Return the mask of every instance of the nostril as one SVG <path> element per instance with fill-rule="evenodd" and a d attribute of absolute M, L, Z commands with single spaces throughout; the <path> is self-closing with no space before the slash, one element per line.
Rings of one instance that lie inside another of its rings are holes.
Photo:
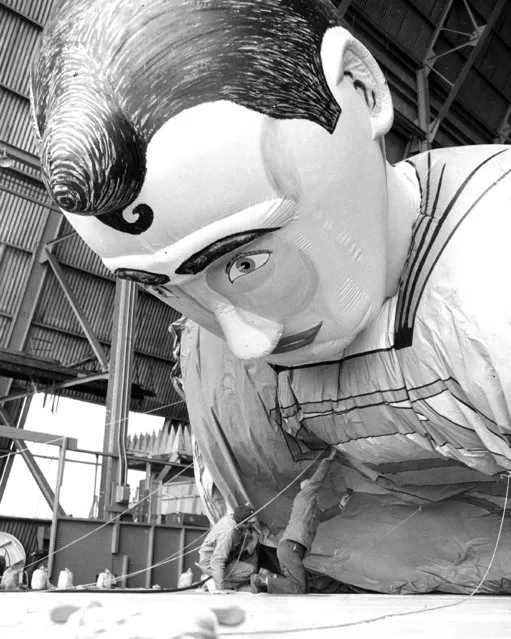
<path fill-rule="evenodd" d="M 117 269 L 114 274 L 119 278 L 137 282 L 144 285 L 152 285 L 154 286 L 163 285 L 169 282 L 170 278 L 164 274 L 158 274 L 140 270 L 130 269 Z"/>

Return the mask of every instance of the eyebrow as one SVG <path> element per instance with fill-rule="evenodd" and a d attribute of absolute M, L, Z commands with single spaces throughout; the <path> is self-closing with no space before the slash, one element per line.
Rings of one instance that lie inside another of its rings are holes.
<path fill-rule="evenodd" d="M 225 237 L 212 243 L 191 256 L 180 264 L 175 273 L 179 275 L 194 275 L 199 273 L 216 260 L 232 251 L 245 245 L 266 234 L 279 230 L 280 227 L 272 227 L 274 228 L 256 229 L 239 232 Z"/>

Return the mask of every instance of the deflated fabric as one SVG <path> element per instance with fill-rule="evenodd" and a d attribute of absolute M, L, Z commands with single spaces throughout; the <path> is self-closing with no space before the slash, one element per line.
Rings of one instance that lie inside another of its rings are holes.
<path fill-rule="evenodd" d="M 497 539 L 506 485 L 496 465 L 494 477 L 441 454 L 445 449 L 422 445 L 424 437 L 413 436 L 412 427 L 391 435 L 366 437 L 368 426 L 356 419 L 330 414 L 309 416 L 313 398 L 324 408 L 348 368 L 335 364 L 278 372 L 266 364 L 241 362 L 232 355 L 224 342 L 189 322 L 182 336 L 181 359 L 184 385 L 190 417 L 201 458 L 216 486 L 230 504 L 250 500 L 256 509 L 263 508 L 258 516 L 274 535 L 265 541 L 274 545 L 288 520 L 300 480 L 311 475 L 326 441 L 333 442 L 342 454 L 342 463 L 334 464 L 320 494 L 320 507 L 332 506 L 349 486 L 356 491 L 342 515 L 320 525 L 306 567 L 358 587 L 385 593 L 444 592 L 471 592 L 478 584 L 488 566 Z M 479 592 L 507 592 L 511 583 L 511 540 L 509 524 L 505 525 L 491 570 Z M 461 444 L 451 437 L 450 443 L 455 449 Z M 336 442 L 328 435 L 338 429 Z M 414 423 L 405 411 L 406 425 Z"/>

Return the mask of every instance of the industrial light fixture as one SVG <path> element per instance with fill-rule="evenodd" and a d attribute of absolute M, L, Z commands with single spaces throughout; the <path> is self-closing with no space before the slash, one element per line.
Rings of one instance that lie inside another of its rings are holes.
<path fill-rule="evenodd" d="M 0 168 L 9 168 L 13 166 L 14 164 L 14 160 L 7 155 L 7 150 L 5 147 L 1 149 L 0 156 Z"/>

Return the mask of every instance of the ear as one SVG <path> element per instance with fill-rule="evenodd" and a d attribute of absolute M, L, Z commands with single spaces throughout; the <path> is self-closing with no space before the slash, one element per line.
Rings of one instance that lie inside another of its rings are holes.
<path fill-rule="evenodd" d="M 374 140 L 380 138 L 390 130 L 393 120 L 393 109 L 391 95 L 385 78 L 378 64 L 368 49 L 357 40 L 345 29 L 341 27 L 334 27 L 327 30 L 323 38 L 321 49 L 321 56 L 323 68 L 328 85 L 333 95 L 337 94 L 336 88 L 343 80 L 347 72 L 352 75 L 354 83 L 357 83 L 364 88 L 371 111 L 371 121 Z"/>

